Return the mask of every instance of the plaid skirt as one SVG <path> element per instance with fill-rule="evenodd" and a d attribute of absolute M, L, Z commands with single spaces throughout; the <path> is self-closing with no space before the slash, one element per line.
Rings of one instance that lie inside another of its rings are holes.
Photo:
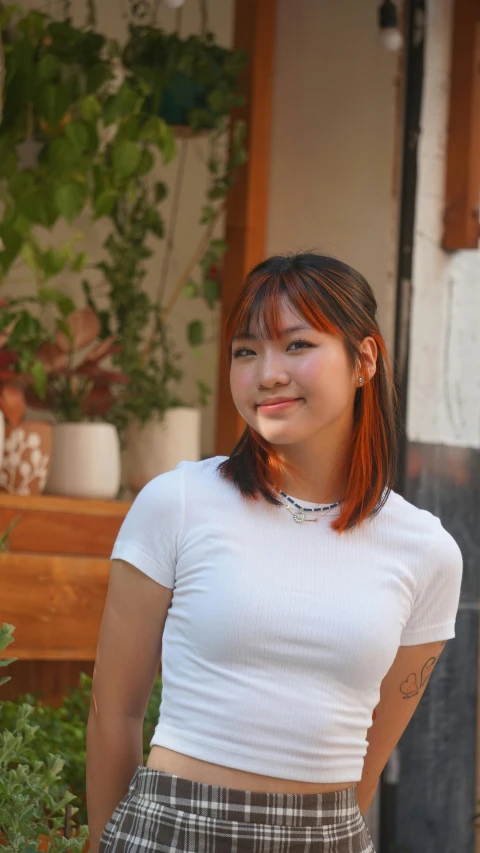
<path fill-rule="evenodd" d="M 102 834 L 98 853 L 375 853 L 371 838 L 358 806 L 355 786 L 336 792 L 312 794 L 270 793 L 239 790 L 196 782 L 140 765 L 134 773 L 128 792 L 115 809 Z"/>

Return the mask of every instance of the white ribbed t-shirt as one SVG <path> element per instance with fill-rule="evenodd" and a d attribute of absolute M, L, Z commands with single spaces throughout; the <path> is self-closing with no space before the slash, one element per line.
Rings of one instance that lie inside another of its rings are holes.
<path fill-rule="evenodd" d="M 174 590 L 165 625 L 162 646 L 162 695 L 159 720 L 151 742 L 195 758 L 245 771 L 306 782 L 330 783 L 360 780 L 373 711 L 379 701 L 380 684 L 394 660 L 398 647 L 454 638 L 463 562 L 457 543 L 433 514 L 415 507 L 393 491 L 377 516 L 340 536 L 329 527 L 338 508 L 313 523 L 297 524 L 285 507 L 247 499 L 216 470 L 225 457 L 214 457 L 198 463 L 183 462 L 174 470 L 156 477 L 138 494 L 121 527 L 111 557 L 126 560 L 159 583 Z"/>

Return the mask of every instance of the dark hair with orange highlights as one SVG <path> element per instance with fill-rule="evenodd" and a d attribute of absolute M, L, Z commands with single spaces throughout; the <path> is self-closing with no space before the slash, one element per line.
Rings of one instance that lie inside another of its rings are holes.
<path fill-rule="evenodd" d="M 304 253 L 288 256 L 274 256 L 257 265 L 249 274 L 232 308 L 224 330 L 224 340 L 231 360 L 232 338 L 245 336 L 253 323 L 258 324 L 261 334 L 270 339 L 278 339 L 281 333 L 280 320 L 281 302 L 286 296 L 295 310 L 311 325 L 321 331 L 341 336 L 353 369 L 365 367 L 359 346 L 365 337 L 370 336 L 375 340 L 378 350 L 376 373 L 365 385 L 357 389 L 354 402 L 354 425 L 348 463 L 347 487 L 339 517 L 332 521 L 331 527 L 339 533 L 352 528 L 378 513 L 388 498 L 396 477 L 398 456 L 397 435 L 398 400 L 385 343 L 376 320 L 377 303 L 370 285 L 357 271 L 337 259 L 313 253 Z M 220 472 L 237 486 L 245 497 L 254 498 L 264 497 L 270 504 L 281 505 L 276 493 L 283 464 L 272 446 L 255 430 L 248 425 L 228 459 L 219 466 Z"/>

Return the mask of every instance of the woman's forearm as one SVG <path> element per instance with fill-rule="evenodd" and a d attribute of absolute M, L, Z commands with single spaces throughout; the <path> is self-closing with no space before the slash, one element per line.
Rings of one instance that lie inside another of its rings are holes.
<path fill-rule="evenodd" d="M 87 804 L 91 853 L 98 853 L 99 841 L 104 828 L 114 809 L 127 792 L 132 777 L 137 767 L 143 763 L 142 722 L 133 718 L 98 714 L 90 711 L 87 729 L 87 751 L 86 774 Z"/>

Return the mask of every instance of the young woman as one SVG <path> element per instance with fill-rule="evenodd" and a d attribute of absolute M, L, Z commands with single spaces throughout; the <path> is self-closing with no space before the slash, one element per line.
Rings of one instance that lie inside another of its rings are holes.
<path fill-rule="evenodd" d="M 382 770 L 416 708 L 446 640 L 454 637 L 462 571 L 461 552 L 437 517 L 410 504 L 392 490 L 396 469 L 395 398 L 385 345 L 376 321 L 376 299 L 364 278 L 342 262 L 315 254 L 271 258 L 252 270 L 234 306 L 226 330 L 233 400 L 247 427 L 231 456 L 184 463 L 151 481 L 137 497 L 122 526 L 113 551 L 110 584 L 99 638 L 87 739 L 87 790 L 92 853 L 145 853 L 150 850 L 190 853 L 375 853 L 363 816 L 372 802 Z M 162 707 L 146 767 L 142 763 L 142 723 L 162 656 Z"/>

